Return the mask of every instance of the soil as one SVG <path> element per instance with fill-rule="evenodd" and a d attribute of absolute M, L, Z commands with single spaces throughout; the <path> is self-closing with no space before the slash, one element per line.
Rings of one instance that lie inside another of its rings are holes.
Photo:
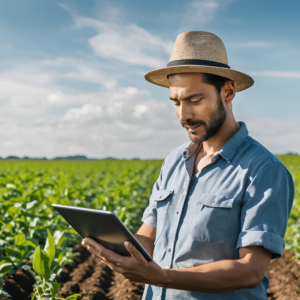
<path fill-rule="evenodd" d="M 82 294 L 76 300 L 140 300 L 144 289 L 144 285 L 139 283 L 131 282 L 126 279 L 121 275 L 114 272 L 102 262 L 98 259 L 94 258 L 83 246 L 79 245 L 73 250 L 81 253 L 79 260 L 71 265 L 66 265 L 60 275 L 57 279 L 62 288 L 57 297 L 65 298 L 70 295 L 77 293 Z M 293 300 L 300 299 L 300 268 L 300 262 L 292 261 L 293 252 L 284 251 L 282 258 L 271 261 L 266 274 L 270 281 L 270 285 L 268 291 L 268 300 Z M 29 272 L 19 268 L 13 275 L 5 276 L 5 282 L 0 286 L 10 294 L 13 298 L 0 297 L 0 300 L 30 300 L 33 294 L 32 287 L 34 280 Z"/>
<path fill-rule="evenodd" d="M 291 259 L 294 253 L 290 251 L 284 251 L 282 257 L 278 259 L 271 260 L 266 275 L 269 279 L 270 282 L 268 291 L 268 300 L 293 300 L 300 299 L 300 261 L 292 261 Z"/>

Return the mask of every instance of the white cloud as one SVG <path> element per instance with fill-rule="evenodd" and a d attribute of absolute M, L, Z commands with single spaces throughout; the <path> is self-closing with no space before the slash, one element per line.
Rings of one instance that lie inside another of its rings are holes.
<path fill-rule="evenodd" d="M 292 78 L 299 79 L 300 77 L 300 72 L 298 71 L 249 71 L 248 73 L 251 75 L 255 76 L 268 77 L 275 77 L 288 78 Z"/>
<path fill-rule="evenodd" d="M 16 119 L 8 120 L 4 126 L 0 126 L 0 144 L 2 156 L 12 154 L 18 155 L 39 156 L 43 155 L 47 156 L 83 154 L 93 157 L 100 157 L 113 156 L 123 158 L 139 157 L 144 158 L 164 158 L 172 149 L 188 140 L 188 135 L 180 125 L 171 101 L 161 102 L 149 99 L 149 92 L 132 87 L 128 87 L 110 91 L 100 92 L 93 95 L 99 100 L 93 103 L 89 102 L 77 107 L 70 108 L 63 116 L 47 116 L 21 122 Z"/>
<path fill-rule="evenodd" d="M 173 42 L 165 41 L 135 24 L 122 24 L 105 22 L 91 18 L 74 16 L 74 18 L 77 28 L 87 27 L 95 29 L 98 33 L 98 34 L 90 38 L 89 42 L 96 55 L 105 58 L 110 58 L 122 61 L 128 64 L 146 66 L 153 68 L 158 68 L 164 66 L 171 53 L 173 45 Z"/>
<path fill-rule="evenodd" d="M 100 71 L 101 67 L 95 63 L 84 61 L 79 59 L 63 58 L 58 58 L 51 60 L 41 60 L 26 62 L 11 63 L 9 70 L 0 71 L 0 100 L 2 108 L 1 112 L 26 117 L 38 116 L 46 113 L 54 107 L 68 107 L 84 103 L 88 101 L 93 102 L 97 100 L 92 92 L 86 92 L 84 89 L 80 91 L 80 83 L 95 83 L 95 88 L 99 85 L 99 91 L 102 87 L 108 90 L 114 89 L 117 85 L 117 80 Z M 65 86 L 65 81 L 71 82 L 72 88 Z"/>
<path fill-rule="evenodd" d="M 214 20 L 218 11 L 228 5 L 232 0 L 195 0 L 190 2 L 182 18 L 182 22 L 181 26 L 180 31 L 191 30 L 191 26 L 200 26 L 208 23 Z"/>

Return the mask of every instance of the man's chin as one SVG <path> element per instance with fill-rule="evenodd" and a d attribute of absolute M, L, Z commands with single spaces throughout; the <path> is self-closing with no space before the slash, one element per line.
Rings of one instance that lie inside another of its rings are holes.
<path fill-rule="evenodd" d="M 189 137 L 191 141 L 197 143 L 201 143 L 202 141 L 202 136 L 194 135 L 196 134 L 189 133 Z"/>

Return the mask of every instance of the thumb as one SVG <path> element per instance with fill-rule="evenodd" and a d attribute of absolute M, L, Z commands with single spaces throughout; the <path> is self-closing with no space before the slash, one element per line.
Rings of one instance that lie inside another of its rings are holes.
<path fill-rule="evenodd" d="M 137 250 L 136 247 L 133 246 L 131 242 L 126 241 L 125 243 L 124 241 L 124 244 L 126 248 L 131 255 L 134 259 L 142 262 L 147 262 L 146 260 L 140 251 Z"/>

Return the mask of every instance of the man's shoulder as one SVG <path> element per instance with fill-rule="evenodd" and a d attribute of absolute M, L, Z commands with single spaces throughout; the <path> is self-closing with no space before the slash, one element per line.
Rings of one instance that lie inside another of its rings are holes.
<path fill-rule="evenodd" d="M 257 172 L 272 164 L 279 164 L 283 166 L 285 168 L 284 164 L 271 152 L 264 146 L 259 142 L 250 136 L 248 135 L 243 142 L 241 151 L 240 151 L 238 159 L 244 162 L 245 162 L 249 163 L 249 167 Z"/>

